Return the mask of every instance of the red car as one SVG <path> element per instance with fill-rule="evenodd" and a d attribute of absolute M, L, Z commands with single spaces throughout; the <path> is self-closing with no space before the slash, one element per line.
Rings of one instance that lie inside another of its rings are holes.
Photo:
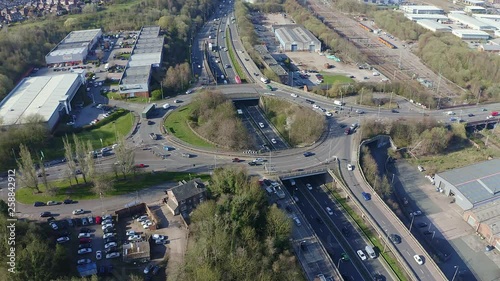
<path fill-rule="evenodd" d="M 95 219 L 95 223 L 100 225 L 102 221 L 102 218 L 100 216 L 96 216 Z"/>
<path fill-rule="evenodd" d="M 140 163 L 142 164 L 136 164 L 135 167 L 138 168 L 145 168 L 149 166 L 149 165 L 144 164 Z"/>
<path fill-rule="evenodd" d="M 81 244 L 91 243 L 92 239 L 88 238 L 80 238 L 79 241 L 80 245 Z"/>
<path fill-rule="evenodd" d="M 241 161 L 240 160 L 239 158 L 233 158 L 232 161 L 233 162 L 237 163 Z"/>

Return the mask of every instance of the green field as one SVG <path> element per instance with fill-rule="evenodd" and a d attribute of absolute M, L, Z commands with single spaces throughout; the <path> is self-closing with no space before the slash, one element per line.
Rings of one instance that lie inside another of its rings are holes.
<path fill-rule="evenodd" d="M 166 118 L 165 123 L 165 127 L 168 133 L 171 134 L 185 142 L 197 146 L 202 147 L 213 148 L 214 146 L 197 136 L 191 129 L 188 125 L 188 120 L 191 113 L 192 109 L 189 104 L 173 112 Z"/>
<path fill-rule="evenodd" d="M 116 180 L 112 174 L 108 176 L 110 181 L 114 181 L 113 191 L 105 195 L 105 197 L 113 196 L 131 193 L 137 191 L 153 186 L 167 182 L 178 182 L 184 180 L 189 180 L 193 178 L 199 177 L 203 180 L 208 180 L 210 175 L 199 175 L 177 172 L 156 172 L 153 177 L 149 172 L 137 173 L 135 177 L 129 176 L 129 180 Z M 73 179 L 73 185 L 71 188 L 67 180 L 60 180 L 49 183 L 53 186 L 57 188 L 57 193 L 55 196 L 51 196 L 45 192 L 47 190 L 41 185 L 40 189 L 42 193 L 38 194 L 33 194 L 32 189 L 26 188 L 18 189 L 16 193 L 16 200 L 25 204 L 32 204 L 37 201 L 46 202 L 51 200 L 58 201 L 62 201 L 65 199 L 70 198 L 74 200 L 86 200 L 99 198 L 99 196 L 92 193 L 90 185 L 81 184 L 76 186 Z M 83 179 L 80 177 L 78 182 L 83 183 Z"/>
<path fill-rule="evenodd" d="M 233 47 L 229 47 L 228 50 L 231 61 L 235 71 L 240 78 L 242 82 L 242 83 L 246 83 L 246 76 L 241 67 L 237 59 L 233 50 Z M 230 42 L 229 33 L 229 29 L 226 29 L 226 46 L 231 46 Z"/>
<path fill-rule="evenodd" d="M 329 84 L 331 85 L 339 83 L 344 84 L 354 83 L 354 80 L 344 75 L 331 75 L 327 73 L 323 72 L 320 73 L 323 75 L 323 83 Z"/>

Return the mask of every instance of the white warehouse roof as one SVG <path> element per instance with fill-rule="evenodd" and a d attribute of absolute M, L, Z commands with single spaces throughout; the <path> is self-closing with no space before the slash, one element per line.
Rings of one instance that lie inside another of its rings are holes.
<path fill-rule="evenodd" d="M 427 19 L 430 20 L 439 21 L 437 20 L 445 21 L 449 20 L 447 16 L 446 15 L 436 14 L 405 14 L 405 17 L 409 19 L 410 20 L 415 21 Z"/>
<path fill-rule="evenodd" d="M 451 28 L 448 26 L 444 25 L 432 20 L 426 20 L 418 20 L 417 23 L 418 24 L 425 28 L 434 32 L 451 32 Z"/>
<path fill-rule="evenodd" d="M 402 5 L 404 6 L 400 6 L 400 10 L 404 11 L 408 13 L 414 13 L 412 12 L 420 13 L 424 12 L 439 13 L 444 13 L 444 10 L 435 6 L 429 5 Z"/>
<path fill-rule="evenodd" d="M 500 15 L 494 14 L 472 14 L 473 17 L 479 19 L 479 20 L 484 19 L 490 19 L 498 21 L 500 21 Z"/>
<path fill-rule="evenodd" d="M 453 13 L 448 15 L 450 19 L 460 22 L 470 27 L 471 28 L 479 30 L 492 30 L 496 29 L 494 27 L 467 15 L 455 13 Z"/>
<path fill-rule="evenodd" d="M 480 18 L 482 19 L 478 19 L 485 24 L 493 27 L 498 30 L 500 30 L 500 21 L 496 21 L 491 19 L 485 18 Z"/>
<path fill-rule="evenodd" d="M 78 74 L 62 74 L 64 75 L 31 77 L 23 79 L 9 94 L 0 104 L 0 116 L 3 117 L 4 125 L 22 124 L 24 117 L 34 114 L 39 114 L 47 121 L 53 114 L 58 109 L 60 100 L 66 100 L 68 95 L 73 94 L 68 92 L 75 81 L 83 78 Z"/>
<path fill-rule="evenodd" d="M 477 38 L 482 37 L 489 38 L 489 34 L 486 32 L 478 30 L 468 29 L 456 29 L 452 30 L 452 33 L 457 36 L 465 39 L 473 37 L 473 38 Z"/>

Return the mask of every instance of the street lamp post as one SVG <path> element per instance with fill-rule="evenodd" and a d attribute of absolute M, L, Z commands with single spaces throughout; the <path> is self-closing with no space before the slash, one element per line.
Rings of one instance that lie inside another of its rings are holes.
<path fill-rule="evenodd" d="M 435 237 L 435 233 L 437 232 L 433 231 L 433 234 L 431 238 L 431 243 L 433 239 Z"/>
<path fill-rule="evenodd" d="M 337 270 L 339 270 L 340 262 L 342 260 L 342 256 L 341 258 L 339 258 L 337 265 Z"/>
<path fill-rule="evenodd" d="M 454 268 L 456 268 L 455 272 L 451 281 L 454 281 L 458 272 L 459 266 L 454 266 Z"/>
<path fill-rule="evenodd" d="M 411 232 L 411 230 L 414 220 L 415 216 L 412 216 L 412 218 L 409 228 L 409 232 Z"/>

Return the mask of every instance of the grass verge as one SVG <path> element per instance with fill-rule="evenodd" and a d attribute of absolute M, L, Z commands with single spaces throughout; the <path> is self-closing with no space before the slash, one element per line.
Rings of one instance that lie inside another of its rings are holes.
<path fill-rule="evenodd" d="M 339 83 L 343 84 L 354 83 L 354 80 L 350 78 L 343 75 L 331 75 L 325 72 L 321 72 L 321 75 L 323 75 L 323 83 L 325 83 L 331 85 Z"/>
<path fill-rule="evenodd" d="M 391 252 L 383 252 L 384 247 L 382 243 L 378 240 L 376 235 L 372 231 L 370 227 L 364 223 L 364 219 L 359 216 L 349 205 L 347 200 L 341 197 L 339 193 L 334 190 L 331 185 L 326 185 L 330 193 L 335 199 L 336 201 L 340 203 L 343 208 L 356 223 L 363 233 L 365 237 L 367 237 L 373 245 L 373 246 L 378 248 L 380 254 L 388 264 L 396 275 L 399 280 L 408 280 L 407 275 L 403 272 L 398 263 L 395 259 Z"/>
<path fill-rule="evenodd" d="M 183 141 L 190 144 L 201 147 L 213 148 L 214 146 L 197 136 L 191 129 L 188 125 L 188 121 L 190 114 L 191 116 L 192 109 L 190 105 L 188 105 L 183 107 L 178 110 L 173 111 L 165 120 L 164 124 L 166 129 L 168 133 L 172 134 Z"/>
<path fill-rule="evenodd" d="M 237 59 L 236 58 L 232 45 L 230 43 L 229 29 L 226 29 L 226 46 L 231 46 L 228 50 L 231 61 L 235 71 L 240 78 L 242 82 L 242 83 L 246 83 L 246 76 L 243 71 Z"/>
<path fill-rule="evenodd" d="M 111 100 L 120 100 L 128 102 L 139 103 L 149 103 L 150 99 L 151 98 L 139 97 L 133 97 L 125 98 L 117 92 L 107 91 L 109 92 L 103 93 L 101 95 L 106 97 Z"/>
<path fill-rule="evenodd" d="M 189 173 L 179 172 L 156 172 L 153 177 L 150 173 L 142 172 L 143 173 L 138 173 L 134 176 L 129 176 L 127 180 L 120 179 L 118 180 L 111 174 L 108 175 L 109 180 L 114 182 L 112 191 L 104 196 L 107 197 L 131 193 L 153 186 L 167 182 L 177 182 L 183 180 L 189 180 L 193 178 L 199 177 L 203 180 L 207 180 L 211 177 L 205 174 L 199 175 L 193 175 Z M 50 185 L 56 188 L 56 195 L 50 196 L 46 191 L 46 187 L 42 185 L 40 188 L 41 193 L 35 194 L 28 188 L 22 188 L 17 191 L 16 196 L 17 201 L 26 204 L 32 204 L 37 201 L 46 202 L 50 200 L 59 201 L 69 198 L 76 200 L 84 200 L 97 199 L 100 197 L 92 193 L 90 184 L 70 185 L 67 180 L 58 180 L 50 183 Z M 79 181 L 83 183 L 83 179 L 80 176 Z"/>

